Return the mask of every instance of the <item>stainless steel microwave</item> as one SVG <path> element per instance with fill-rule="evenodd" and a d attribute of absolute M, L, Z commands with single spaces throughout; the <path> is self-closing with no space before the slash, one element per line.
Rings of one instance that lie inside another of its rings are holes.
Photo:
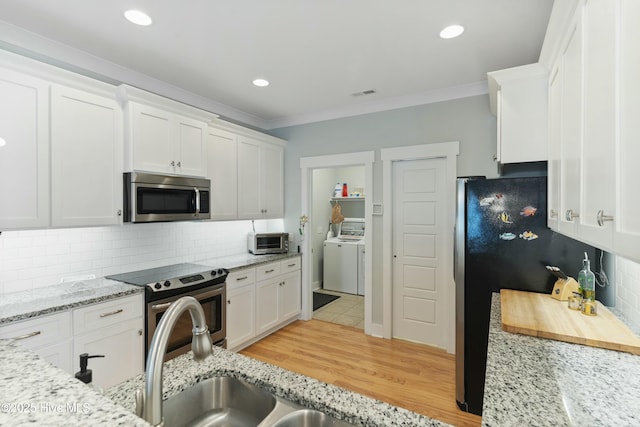
<path fill-rule="evenodd" d="M 161 175 L 133 172 L 124 173 L 124 222 L 160 222 L 211 219 L 210 201 L 210 179 Z"/>
<path fill-rule="evenodd" d="M 247 241 L 248 250 L 249 252 L 257 255 L 287 253 L 289 250 L 289 233 L 256 233 L 252 232 L 248 234 Z"/>

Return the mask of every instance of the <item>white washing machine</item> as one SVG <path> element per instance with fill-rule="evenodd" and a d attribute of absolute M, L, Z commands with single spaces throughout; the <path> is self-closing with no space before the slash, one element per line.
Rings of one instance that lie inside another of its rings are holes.
<path fill-rule="evenodd" d="M 358 248 L 364 249 L 364 245 L 360 246 L 364 235 L 364 219 L 356 218 L 346 218 L 341 225 L 338 237 L 329 239 L 324 242 L 323 283 L 323 289 L 352 294 L 359 294 L 359 282 L 362 283 L 361 287 L 363 292 L 364 284 L 364 279 L 359 277 L 360 252 Z"/>

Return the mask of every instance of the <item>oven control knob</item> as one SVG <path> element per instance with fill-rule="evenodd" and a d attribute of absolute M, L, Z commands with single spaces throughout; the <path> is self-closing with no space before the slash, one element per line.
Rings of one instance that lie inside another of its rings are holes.
<path fill-rule="evenodd" d="M 220 275 L 224 274 L 224 270 L 223 269 L 219 269 L 218 268 L 217 273 Z"/>
<path fill-rule="evenodd" d="M 217 272 L 218 271 L 214 270 L 212 272 L 211 270 L 211 274 L 214 278 L 216 276 Z"/>
<path fill-rule="evenodd" d="M 155 289 L 159 289 L 161 288 L 161 284 L 159 282 L 155 284 L 154 287 Z"/>
<path fill-rule="evenodd" d="M 171 282 L 167 280 L 167 281 L 164 282 L 164 286 L 166 287 L 170 287 L 171 283 Z"/>

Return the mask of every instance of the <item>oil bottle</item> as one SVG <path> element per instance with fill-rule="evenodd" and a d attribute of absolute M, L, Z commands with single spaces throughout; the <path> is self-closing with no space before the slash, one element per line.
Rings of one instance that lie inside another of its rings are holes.
<path fill-rule="evenodd" d="M 597 314 L 596 306 L 597 308 L 595 297 L 595 275 L 590 269 L 590 262 L 587 253 L 585 252 L 585 257 L 583 260 L 583 267 L 578 276 L 578 280 L 582 294 L 583 299 L 582 306 L 582 314 L 595 315 Z"/>

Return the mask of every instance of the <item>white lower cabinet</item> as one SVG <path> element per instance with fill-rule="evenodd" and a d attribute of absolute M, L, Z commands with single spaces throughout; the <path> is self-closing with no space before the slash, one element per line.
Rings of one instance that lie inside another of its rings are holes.
<path fill-rule="evenodd" d="M 227 348 L 234 351 L 239 350 L 282 327 L 299 316 L 301 312 L 301 286 L 300 257 L 294 257 L 279 261 L 260 265 L 256 267 L 233 271 L 227 278 Z"/>
<path fill-rule="evenodd" d="M 89 359 L 88 367 L 93 373 L 93 384 L 103 388 L 107 388 L 132 377 L 144 371 L 144 337 L 143 294 L 137 294 L 50 315 L 42 316 L 28 320 L 9 324 L 0 328 L 0 339 L 14 339 L 22 346 L 33 351 L 44 359 L 72 375 L 80 370 L 80 354 L 101 355 L 106 357 Z"/>
<path fill-rule="evenodd" d="M 255 337 L 256 333 L 255 328 L 255 285 L 251 284 L 237 289 L 232 289 L 227 292 L 227 348 L 233 349 Z"/>
<path fill-rule="evenodd" d="M 279 290 L 279 317 L 282 321 L 298 315 L 301 313 L 301 276 L 299 271 L 291 273 L 282 276 L 282 284 Z"/>
<path fill-rule="evenodd" d="M 104 358 L 95 358 L 89 359 L 88 367 L 93 373 L 93 384 L 103 388 L 107 388 L 126 380 L 144 371 L 144 337 L 143 294 L 132 295 L 103 303 L 80 308 L 73 310 L 74 336 L 73 362 L 75 371 L 80 370 L 79 357 L 83 352 L 92 355 L 104 355 Z"/>
<path fill-rule="evenodd" d="M 107 388 L 124 381 L 144 371 L 144 328 L 142 318 L 135 318 L 116 323 L 96 330 L 74 338 L 73 352 L 74 356 L 74 370 L 79 372 L 79 356 L 84 353 L 91 355 L 103 355 L 106 357 L 89 359 L 88 367 L 93 373 L 93 384 L 103 388 Z"/>
<path fill-rule="evenodd" d="M 0 339 L 13 339 L 22 346 L 35 352 L 55 366 L 73 375 L 72 350 L 73 345 L 71 311 L 66 311 L 56 314 L 43 316 L 28 320 L 9 324 L 0 328 Z"/>
<path fill-rule="evenodd" d="M 282 279 L 277 277 L 260 282 L 256 286 L 256 298 L 258 302 L 256 308 L 256 332 L 259 334 L 269 330 L 279 323 L 279 291 L 282 284 Z"/>

